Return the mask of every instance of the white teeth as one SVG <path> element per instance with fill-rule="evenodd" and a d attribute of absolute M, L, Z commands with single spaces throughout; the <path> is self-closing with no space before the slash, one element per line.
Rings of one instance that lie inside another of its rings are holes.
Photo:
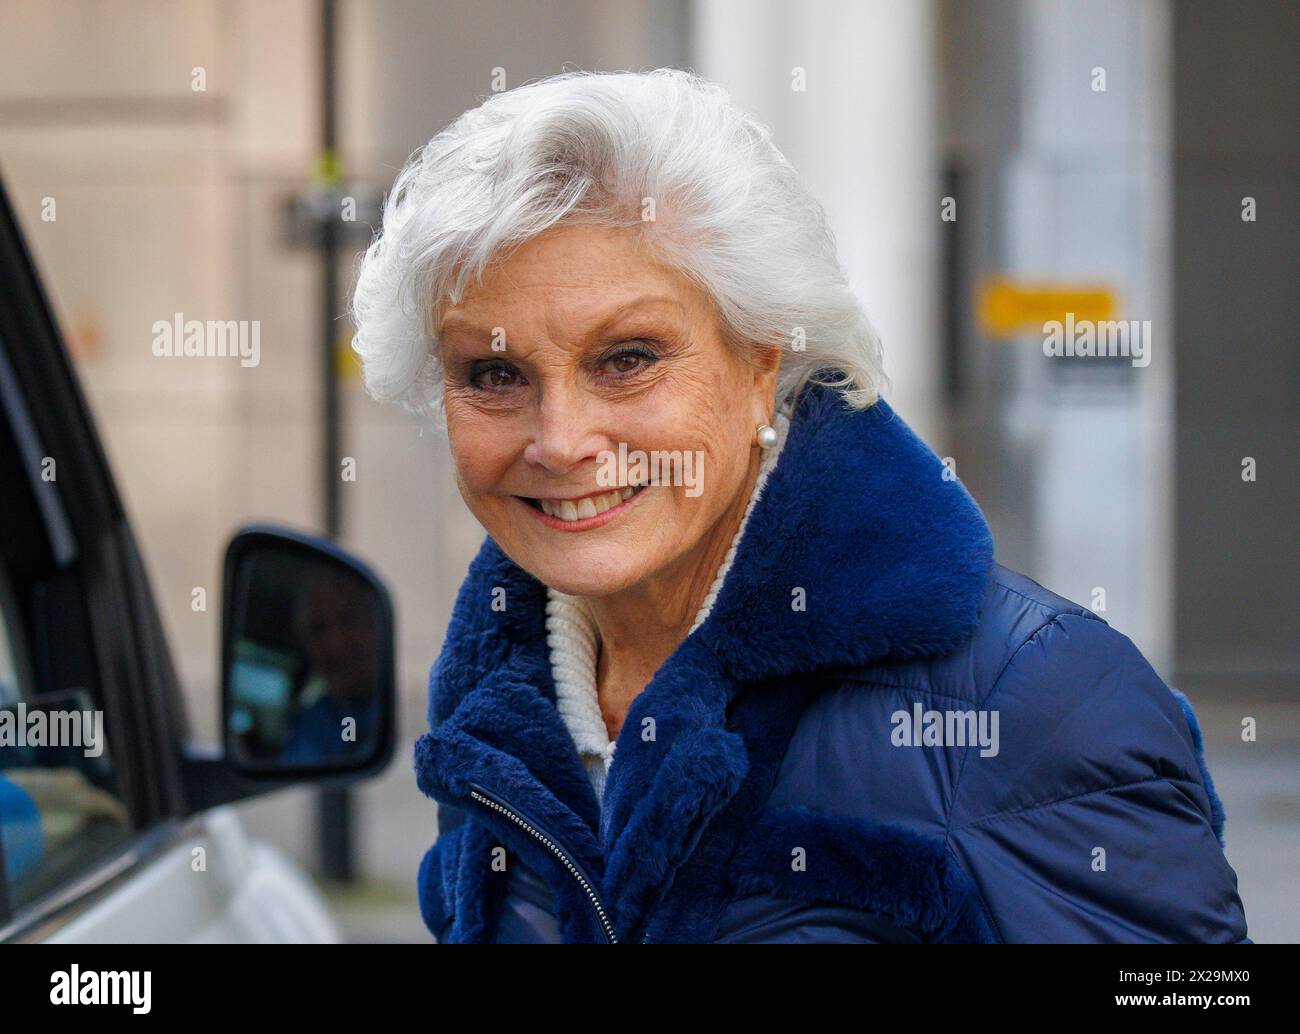
<path fill-rule="evenodd" d="M 598 496 L 589 497 L 576 501 L 539 499 L 542 511 L 548 515 L 568 522 L 596 516 L 630 498 L 636 490 L 632 485 L 621 489 L 615 489 Z"/>

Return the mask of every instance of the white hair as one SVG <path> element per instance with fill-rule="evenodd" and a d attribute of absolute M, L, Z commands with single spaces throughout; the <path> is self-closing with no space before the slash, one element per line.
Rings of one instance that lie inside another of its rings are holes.
<path fill-rule="evenodd" d="M 877 401 L 884 382 L 879 339 L 847 282 L 822 208 L 772 141 L 770 129 L 732 104 L 725 89 L 682 70 L 661 69 L 646 73 L 565 73 L 503 92 L 466 111 L 410 157 L 385 201 L 382 226 L 360 263 L 352 306 L 354 348 L 362 359 L 366 386 L 372 397 L 444 419 L 437 342 L 441 307 L 459 302 L 472 277 L 480 278 L 491 260 L 563 221 L 639 229 L 658 260 L 702 287 L 715 303 L 723 339 L 737 349 L 780 346 L 779 403 L 813 381 L 838 389 L 847 405 L 862 410 Z"/>

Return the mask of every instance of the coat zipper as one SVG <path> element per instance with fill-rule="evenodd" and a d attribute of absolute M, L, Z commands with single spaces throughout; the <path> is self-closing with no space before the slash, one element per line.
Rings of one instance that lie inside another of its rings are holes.
<path fill-rule="evenodd" d="M 475 784 L 471 784 L 470 797 L 486 807 L 502 815 L 542 844 L 558 860 L 580 885 L 599 921 L 607 943 L 618 944 L 613 927 L 592 883 L 570 855 L 552 839 L 534 825 L 502 803 L 489 795 Z"/>

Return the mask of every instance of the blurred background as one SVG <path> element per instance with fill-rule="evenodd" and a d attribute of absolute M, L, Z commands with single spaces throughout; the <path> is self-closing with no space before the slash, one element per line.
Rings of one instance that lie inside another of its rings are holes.
<path fill-rule="evenodd" d="M 322 880 L 351 939 L 429 941 L 414 902 L 417 864 L 436 834 L 434 806 L 416 790 L 409 750 L 423 728 L 426 684 L 458 586 L 483 536 L 458 496 L 439 433 L 365 397 L 348 345 L 347 297 L 379 200 L 408 154 L 479 98 L 558 71 L 687 67 L 720 82 L 762 119 L 828 210 L 844 264 L 884 342 L 892 404 L 955 469 L 991 518 L 1002 562 L 1097 610 L 1197 706 L 1227 818 L 1227 843 L 1254 940 L 1300 941 L 1295 895 L 1300 824 L 1300 708 L 1296 614 L 1297 190 L 1300 5 L 1285 2 L 981 0 L 599 0 L 424 2 L 417 0 L 4 0 L 0 8 L 0 171 L 51 295 L 136 530 L 184 688 L 196 738 L 217 741 L 219 614 L 190 608 L 196 586 L 218 594 L 223 546 L 238 524 L 265 518 L 336 534 L 387 577 L 398 605 L 402 740 L 390 771 L 341 798 L 293 789 L 239 808 L 249 831 L 286 849 Z M 1102 312 L 1149 327 L 1150 362 L 1046 359 L 1041 324 L 1064 310 Z M 169 363 L 151 355 L 152 324 L 186 318 L 261 321 L 261 363 Z M 312 213 L 351 199 L 356 218 L 323 235 Z M 355 482 L 333 476 L 338 456 L 355 459 Z M 58 220 L 41 219 L 48 197 L 57 198 Z"/>

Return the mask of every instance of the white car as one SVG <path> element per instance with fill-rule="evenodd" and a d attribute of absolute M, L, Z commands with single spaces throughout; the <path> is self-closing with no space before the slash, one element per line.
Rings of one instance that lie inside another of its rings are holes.
<path fill-rule="evenodd" d="M 4 479 L 0 541 L 0 941 L 97 942 L 329 942 L 340 934 L 312 882 L 282 852 L 247 837 L 230 803 L 306 781 L 335 786 L 377 774 L 392 757 L 395 733 L 394 624 L 389 593 L 371 569 L 324 539 L 267 526 L 242 529 L 227 550 L 223 588 L 222 751 L 205 755 L 189 748 L 183 703 L 144 571 L 93 424 L 9 205 L 0 188 L 0 479 Z"/>

